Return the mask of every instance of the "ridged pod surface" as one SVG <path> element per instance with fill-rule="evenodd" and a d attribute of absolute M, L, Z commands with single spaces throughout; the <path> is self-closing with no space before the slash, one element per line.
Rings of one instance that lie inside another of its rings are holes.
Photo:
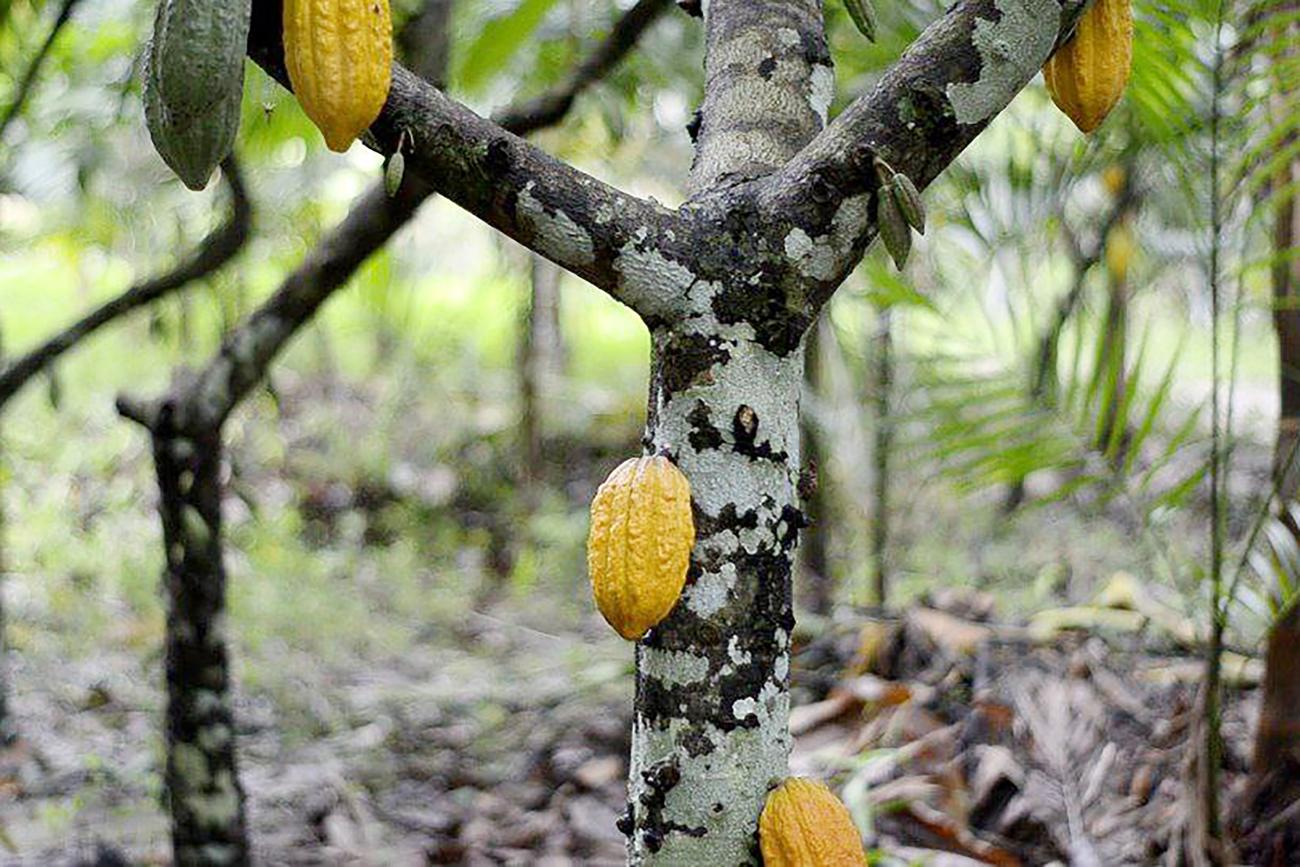
<path fill-rule="evenodd" d="M 859 833 L 845 805 L 821 782 L 792 776 L 770 793 L 760 818 L 759 832 L 764 867 L 860 867 L 867 862 Z"/>
<path fill-rule="evenodd" d="M 186 52 L 204 56 L 209 46 L 190 43 L 172 45 L 174 41 L 193 34 L 192 28 L 177 28 L 168 26 L 176 14 L 168 9 L 174 0 L 162 0 L 155 21 L 155 33 L 149 44 L 144 61 L 143 97 L 147 127 L 156 150 L 165 162 L 189 189 L 200 190 L 205 187 L 217 165 L 233 150 L 239 126 L 243 84 L 243 53 L 248 31 L 248 2 L 235 2 L 225 11 L 228 15 L 235 6 L 245 7 L 241 24 L 209 31 L 214 35 L 220 32 L 222 41 L 234 39 L 240 44 L 238 64 L 221 66 L 222 75 L 212 78 L 205 89 L 207 103 L 197 110 L 197 98 L 177 96 L 176 105 L 167 96 L 183 90 L 177 77 L 170 77 L 170 87 L 164 84 L 164 71 L 168 64 L 177 64 Z M 214 46 L 213 50 L 222 52 L 226 46 Z"/>
<path fill-rule="evenodd" d="M 293 90 L 304 110 L 321 131 L 330 150 L 345 152 L 355 139 L 374 122 L 383 107 L 391 85 L 392 29 L 389 0 L 285 0 L 283 10 L 285 60 Z"/>
<path fill-rule="evenodd" d="M 1057 106 L 1086 134 L 1095 130 L 1118 102 L 1128 81 L 1132 57 L 1133 27 L 1130 0 L 1096 0 L 1080 19 L 1075 35 L 1049 59 L 1043 70 L 1048 90 Z"/>
<path fill-rule="evenodd" d="M 245 57 L 250 26 L 251 0 L 160 0 L 156 13 L 153 40 L 150 47 L 152 78 L 161 101 L 176 123 L 185 124 L 199 121 L 202 113 L 228 98 L 230 90 L 242 90 Z"/>
<path fill-rule="evenodd" d="M 666 456 L 632 458 L 616 468 L 599 488 L 592 503 L 588 550 L 588 566 L 596 604 L 608 623 L 625 639 L 638 640 L 672 610 L 683 590 L 695 536 L 688 479 Z"/>

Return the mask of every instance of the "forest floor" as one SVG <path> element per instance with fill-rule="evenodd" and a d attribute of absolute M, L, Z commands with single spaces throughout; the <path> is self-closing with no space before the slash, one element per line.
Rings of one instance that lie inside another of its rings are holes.
<path fill-rule="evenodd" d="M 1141 649 L 1161 642 L 1158 612 L 1121 580 L 1096 605 L 1071 608 L 1022 628 L 996 623 L 989 596 L 944 592 L 896 618 L 854 614 L 824 628 L 796 654 L 793 772 L 835 779 L 888 864 L 1155 864 L 1186 829 L 1193 800 L 1187 783 L 1200 663 L 1184 654 Z M 258 863 L 279 865 L 622 864 L 623 839 L 615 824 L 623 806 L 631 699 L 626 648 L 597 641 L 591 645 L 513 625 L 508 604 L 498 616 L 476 614 L 403 656 L 323 671 L 309 688 L 333 731 L 323 736 L 288 738 L 270 702 L 241 694 L 238 704 L 242 769 Z M 108 852 L 124 852 L 130 863 L 168 864 L 164 817 L 157 803 L 157 661 L 128 678 L 138 658 L 99 661 L 86 672 L 53 663 L 45 671 L 19 665 L 16 717 L 24 738 L 5 755 L 0 822 L 15 853 L 0 860 L 11 865 L 107 864 Z M 1254 702 L 1249 691 L 1232 690 L 1225 717 L 1227 790 L 1237 785 L 1247 760 Z M 1232 684 L 1249 683 L 1258 676 L 1255 662 L 1228 666 Z M 105 666 L 123 671 L 105 681 Z"/>

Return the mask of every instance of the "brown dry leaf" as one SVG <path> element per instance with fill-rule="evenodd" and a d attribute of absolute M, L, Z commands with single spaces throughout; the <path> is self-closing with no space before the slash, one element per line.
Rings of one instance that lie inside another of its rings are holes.
<path fill-rule="evenodd" d="M 791 711 L 789 724 L 791 735 L 797 737 L 808 733 L 828 723 L 861 709 L 862 702 L 850 693 L 834 690 L 826 700 L 796 707 Z"/>
<path fill-rule="evenodd" d="M 994 632 L 990 627 L 961 619 L 945 612 L 927 608 L 918 608 L 908 614 L 908 623 L 918 629 L 937 645 L 948 653 L 958 656 L 972 656 L 979 645 L 993 636 Z"/>

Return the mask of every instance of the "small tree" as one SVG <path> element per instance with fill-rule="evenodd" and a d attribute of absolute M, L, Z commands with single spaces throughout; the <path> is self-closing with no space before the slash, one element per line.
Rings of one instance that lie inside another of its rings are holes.
<path fill-rule="evenodd" d="M 925 187 L 1035 75 L 1086 4 L 1081 0 L 962 0 L 932 25 L 876 86 L 828 124 L 834 89 L 821 0 L 714 0 L 704 5 L 706 84 L 686 205 L 674 210 L 628 195 L 574 169 L 477 116 L 401 67 L 395 67 L 388 103 L 371 131 L 373 145 L 387 154 L 407 140 L 406 167 L 463 208 L 626 304 L 640 315 L 653 335 L 652 377 L 644 442 L 646 450 L 669 453 L 691 481 L 697 529 L 690 584 L 673 614 L 637 646 L 637 685 L 629 793 L 629 856 L 632 863 L 748 864 L 756 861 L 756 822 L 768 785 L 787 771 L 792 561 L 804 516 L 796 493 L 799 474 L 798 406 L 805 332 L 875 236 L 880 160 Z M 257 1 L 249 53 L 284 82 L 279 2 Z"/>

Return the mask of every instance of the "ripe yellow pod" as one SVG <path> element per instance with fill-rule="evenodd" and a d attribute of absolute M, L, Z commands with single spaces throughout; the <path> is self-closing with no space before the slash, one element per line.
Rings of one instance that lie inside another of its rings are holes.
<path fill-rule="evenodd" d="M 695 536 L 688 479 L 666 456 L 633 458 L 619 465 L 601 485 L 592 503 L 588 548 L 588 569 L 597 606 L 609 624 L 625 639 L 638 640 L 673 609 L 683 589 Z"/>
<path fill-rule="evenodd" d="M 1075 35 L 1049 59 L 1043 70 L 1048 90 L 1055 104 L 1068 115 L 1082 132 L 1089 133 L 1096 129 L 1120 99 L 1129 78 L 1132 56 L 1133 26 L 1130 0 L 1096 0 L 1080 19 Z"/>
<path fill-rule="evenodd" d="M 1122 221 L 1112 228 L 1106 240 L 1105 259 L 1108 270 L 1115 281 L 1119 283 L 1126 282 L 1130 266 L 1136 251 L 1136 241 L 1126 221 Z"/>
<path fill-rule="evenodd" d="M 759 831 L 764 867 L 860 867 L 867 862 L 860 835 L 845 805 L 821 782 L 792 776 L 769 794 L 760 818 Z"/>
<path fill-rule="evenodd" d="M 389 0 L 284 0 L 283 21 L 285 60 L 293 90 L 307 115 L 320 129 L 330 150 L 345 152 L 355 139 L 374 122 L 386 101 L 391 83 L 392 29 Z"/>

